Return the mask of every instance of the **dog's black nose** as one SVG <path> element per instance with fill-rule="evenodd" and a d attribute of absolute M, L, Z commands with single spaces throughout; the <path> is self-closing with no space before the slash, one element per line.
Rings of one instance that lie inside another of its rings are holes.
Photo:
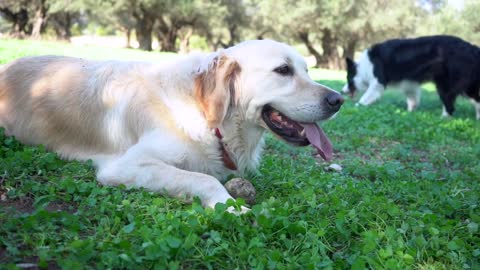
<path fill-rule="evenodd" d="M 329 107 L 333 109 L 338 110 L 340 107 L 344 102 L 344 98 L 339 94 L 335 92 L 331 92 L 333 93 L 329 93 L 325 98 L 325 100 Z"/>

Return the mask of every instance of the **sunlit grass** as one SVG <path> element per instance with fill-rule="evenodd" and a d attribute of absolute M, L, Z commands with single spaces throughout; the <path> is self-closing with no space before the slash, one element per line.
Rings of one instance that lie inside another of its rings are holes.
<path fill-rule="evenodd" d="M 122 60 L 145 61 L 161 61 L 175 58 L 179 56 L 173 53 L 147 52 L 134 49 L 106 47 L 87 45 L 74 45 L 65 43 L 42 41 L 14 40 L 6 39 L 0 39 L 0 62 L 4 63 L 23 56 L 42 55 L 50 54 L 55 55 L 61 55 L 94 59 L 113 59 Z"/>

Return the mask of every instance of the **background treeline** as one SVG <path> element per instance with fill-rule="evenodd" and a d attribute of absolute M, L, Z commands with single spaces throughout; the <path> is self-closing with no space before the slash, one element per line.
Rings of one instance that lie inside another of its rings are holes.
<path fill-rule="evenodd" d="M 407 37 L 431 34 L 453 34 L 475 43 L 480 44 L 480 0 L 466 0 L 462 9 L 457 9 L 448 4 L 446 0 L 215 0 L 211 1 L 203 0 L 0 0 L 0 31 L 16 38 L 40 38 L 53 37 L 63 40 L 69 40 L 72 35 L 79 35 L 93 31 L 99 34 L 113 34 L 124 33 L 129 43 L 132 38 L 138 42 L 138 48 L 145 50 L 152 50 L 152 43 L 156 39 L 160 51 L 188 51 L 193 48 L 211 50 L 230 46 L 242 40 L 271 38 L 295 44 L 303 44 L 306 52 L 315 57 L 318 67 L 342 68 L 344 56 L 353 56 L 354 52 L 362 49 L 372 43 L 395 37 Z"/>

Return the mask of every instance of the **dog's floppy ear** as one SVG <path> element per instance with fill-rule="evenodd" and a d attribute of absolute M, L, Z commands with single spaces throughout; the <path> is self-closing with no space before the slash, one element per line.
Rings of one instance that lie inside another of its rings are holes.
<path fill-rule="evenodd" d="M 200 71 L 195 80 L 195 96 L 199 105 L 203 111 L 209 127 L 212 128 L 216 128 L 222 122 L 226 115 L 231 102 L 235 85 L 235 81 L 240 70 L 240 67 L 236 61 L 221 53 L 219 55 L 215 56 L 204 70 Z"/>
<path fill-rule="evenodd" d="M 350 70 L 355 68 L 356 64 L 351 58 L 348 57 L 346 58 L 347 70 Z"/>

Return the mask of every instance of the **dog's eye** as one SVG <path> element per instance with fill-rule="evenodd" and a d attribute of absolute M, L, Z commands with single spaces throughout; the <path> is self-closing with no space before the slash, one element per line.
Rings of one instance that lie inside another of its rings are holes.
<path fill-rule="evenodd" d="M 278 67 L 273 70 L 275 72 L 283 76 L 293 75 L 293 69 L 289 66 L 286 64 L 283 65 Z"/>

